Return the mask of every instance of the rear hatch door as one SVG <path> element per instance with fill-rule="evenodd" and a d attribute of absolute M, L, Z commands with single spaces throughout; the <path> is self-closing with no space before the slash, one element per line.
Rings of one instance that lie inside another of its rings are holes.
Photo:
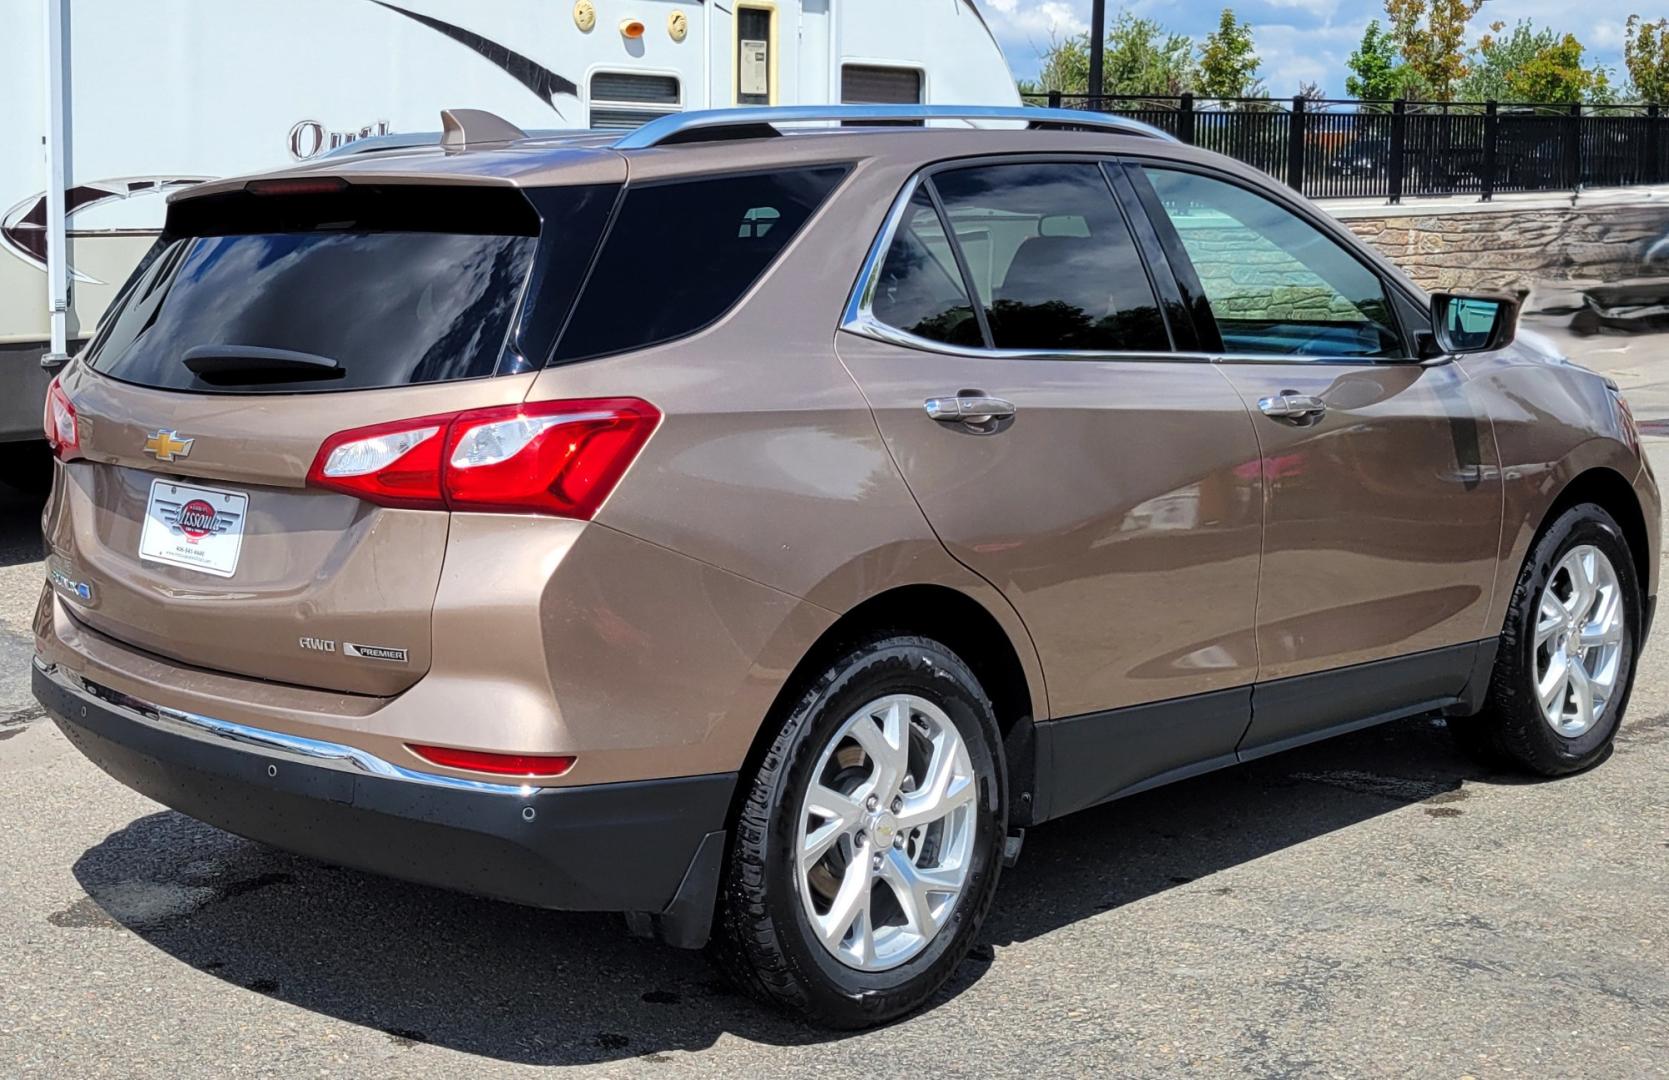
<path fill-rule="evenodd" d="M 450 517 L 444 510 L 380 507 L 349 494 L 306 486 L 308 471 L 326 438 L 348 429 L 522 401 L 546 354 L 613 203 L 609 184 L 527 192 L 505 185 L 391 183 L 385 174 L 368 185 L 317 177 L 268 189 L 222 191 L 171 205 L 168 229 L 123 292 L 91 346 L 63 373 L 61 388 L 76 414 L 77 447 L 66 456 L 46 521 L 60 595 L 78 619 L 113 638 L 193 666 L 343 692 L 392 696 L 412 684 L 430 667 L 431 611 L 445 554 Z"/>

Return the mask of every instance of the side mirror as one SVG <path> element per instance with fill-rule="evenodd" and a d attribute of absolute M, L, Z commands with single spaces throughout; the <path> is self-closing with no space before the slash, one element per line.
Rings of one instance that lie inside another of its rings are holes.
<path fill-rule="evenodd" d="M 1452 293 L 1441 292 L 1432 294 L 1431 307 L 1433 332 L 1437 348 L 1444 354 L 1472 353 L 1499 350 L 1514 340 L 1520 302 L 1513 295 L 1498 293 Z"/>

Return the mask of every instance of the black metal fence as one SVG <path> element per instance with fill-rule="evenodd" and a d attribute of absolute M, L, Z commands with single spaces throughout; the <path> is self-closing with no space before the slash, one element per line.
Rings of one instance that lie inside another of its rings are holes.
<path fill-rule="evenodd" d="M 1168 98 L 1050 94 L 1025 95 L 1030 104 L 1111 112 L 1142 120 L 1182 139 L 1251 164 L 1314 198 L 1383 198 L 1395 203 L 1405 196 L 1474 195 L 1486 200 L 1498 192 L 1553 191 L 1669 182 L 1669 114 L 1655 105 L 1575 105 L 1290 99 L 1196 99 L 1191 93 Z"/>

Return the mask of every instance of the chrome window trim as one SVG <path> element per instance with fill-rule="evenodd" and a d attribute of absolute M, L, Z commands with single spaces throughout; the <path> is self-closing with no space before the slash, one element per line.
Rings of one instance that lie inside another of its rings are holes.
<path fill-rule="evenodd" d="M 882 228 L 861 265 L 858 277 L 850 294 L 842 320 L 841 328 L 861 332 L 856 328 L 861 321 L 866 320 L 893 333 L 914 341 L 928 341 L 889 327 L 873 318 L 870 309 L 877 282 L 876 275 L 880 262 L 890 248 L 897 229 L 926 172 L 925 169 L 911 176 L 890 207 Z"/>
<path fill-rule="evenodd" d="M 358 748 L 251 726 L 136 700 L 142 709 L 110 701 L 86 689 L 84 680 L 54 664 L 46 663 L 37 655 L 33 664 L 43 675 L 76 698 L 153 730 L 211 745 L 230 745 L 258 756 L 344 772 L 453 790 L 524 798 L 547 789 L 527 783 L 513 784 L 466 779 L 405 768 Z"/>

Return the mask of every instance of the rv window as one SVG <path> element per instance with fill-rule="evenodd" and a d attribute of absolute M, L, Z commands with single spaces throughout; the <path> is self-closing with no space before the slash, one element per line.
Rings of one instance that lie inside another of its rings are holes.
<path fill-rule="evenodd" d="M 764 173 L 732 175 L 629 186 L 557 350 L 555 361 L 560 363 L 659 344 L 698 331 L 725 314 L 762 275 L 848 171 L 846 166 L 824 166 Z"/>
<path fill-rule="evenodd" d="M 92 367 L 117 379 L 150 387 L 203 392 L 307 392 L 365 389 L 483 377 L 544 362 L 619 189 L 609 185 L 512 193 L 522 212 L 514 214 L 498 189 L 482 189 L 479 215 L 469 212 L 476 193 L 453 187 L 442 197 L 411 184 L 394 193 L 361 185 L 343 195 L 259 196 L 241 192 L 183 200 L 172 209 L 167 230 L 123 292 L 85 356 Z M 213 345 L 254 360 L 194 372 L 182 359 Z M 317 357 L 328 363 L 295 366 L 255 362 L 278 353 Z M 408 203 L 429 211 L 407 220 L 400 209 Z"/>
<path fill-rule="evenodd" d="M 841 102 L 852 104 L 919 104 L 923 102 L 923 76 L 920 69 L 848 64 L 842 67 Z"/>
<path fill-rule="evenodd" d="M 771 104 L 774 76 L 771 54 L 774 33 L 772 9 L 739 5 L 735 12 L 736 40 L 736 104 L 741 105 L 762 105 Z"/>
<path fill-rule="evenodd" d="M 677 76 L 626 72 L 596 72 L 590 79 L 590 127 L 599 130 L 630 130 L 660 116 L 679 111 L 682 107 L 680 83 Z"/>

